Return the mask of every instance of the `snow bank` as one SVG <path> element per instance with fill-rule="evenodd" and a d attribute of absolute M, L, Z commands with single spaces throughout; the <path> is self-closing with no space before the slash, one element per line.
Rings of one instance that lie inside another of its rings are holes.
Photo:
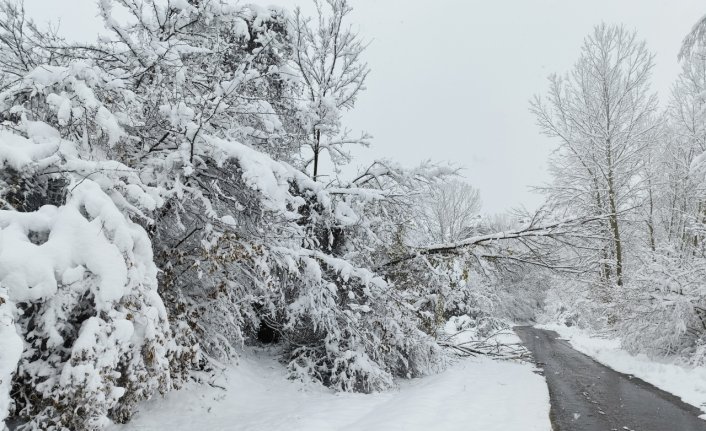
<path fill-rule="evenodd" d="M 155 430 L 214 430 L 268 431 L 395 430 L 425 430 L 544 431 L 551 430 L 549 419 L 549 397 L 544 378 L 534 373 L 531 365 L 480 358 L 464 359 L 439 375 L 401 382 L 399 389 L 370 395 L 347 393 L 335 394 L 324 388 L 286 379 L 286 370 L 272 358 L 261 354 L 250 353 L 243 356 L 239 365 L 229 367 L 211 387 L 203 385 L 168 394 L 163 400 L 147 402 L 130 424 L 112 427 L 110 431 Z"/>
<path fill-rule="evenodd" d="M 663 362 L 649 357 L 643 354 L 637 355 L 632 355 L 622 349 L 620 339 L 610 339 L 593 337 L 586 331 L 578 328 L 555 324 L 538 325 L 539 328 L 555 331 L 568 340 L 575 349 L 595 359 L 605 365 L 619 372 L 635 376 L 663 390 L 679 397 L 685 402 L 700 408 L 706 412 L 706 368 L 700 367 L 689 367 L 666 361 Z M 706 414 L 700 417 L 706 420 Z"/>

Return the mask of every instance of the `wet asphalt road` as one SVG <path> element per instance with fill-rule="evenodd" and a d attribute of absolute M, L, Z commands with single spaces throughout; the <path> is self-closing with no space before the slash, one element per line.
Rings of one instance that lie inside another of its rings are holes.
<path fill-rule="evenodd" d="M 619 373 L 598 363 L 589 357 L 576 351 L 565 341 L 559 339 L 556 332 L 527 327 L 516 327 L 515 330 L 524 343 L 532 352 L 538 366 L 543 369 L 550 393 L 551 403 L 551 420 L 555 431 L 627 431 L 706 431 L 706 421 L 698 418 L 701 413 L 699 409 L 684 403 L 678 398 L 636 378 Z"/>

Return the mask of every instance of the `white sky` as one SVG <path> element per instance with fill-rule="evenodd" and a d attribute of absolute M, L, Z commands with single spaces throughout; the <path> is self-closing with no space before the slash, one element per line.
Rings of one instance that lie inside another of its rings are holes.
<path fill-rule="evenodd" d="M 533 209 L 541 202 L 541 197 L 530 192 L 529 187 L 547 181 L 545 162 L 555 143 L 540 135 L 528 108 L 528 101 L 535 94 L 543 94 L 547 87 L 546 78 L 551 72 L 567 72 L 577 58 L 583 38 L 600 22 L 621 23 L 637 31 L 656 55 L 653 86 L 664 102 L 679 68 L 676 57 L 682 38 L 706 11 L 704 0 L 485 0 L 351 0 L 354 7 L 353 23 L 371 43 L 366 56 L 372 70 L 365 93 L 360 97 L 356 109 L 345 117 L 348 125 L 355 130 L 365 130 L 375 137 L 370 149 L 355 150 L 357 166 L 378 158 L 390 158 L 410 167 L 423 160 L 448 161 L 465 168 L 463 173 L 468 182 L 480 188 L 485 212 L 498 212 L 523 205 Z M 25 0 L 27 11 L 39 23 L 61 19 L 61 32 L 72 38 L 89 38 L 101 28 L 96 18 L 95 0 Z M 269 3 L 290 7 L 301 4 L 306 11 L 312 9 L 308 0 L 254 0 L 258 4 Z"/>

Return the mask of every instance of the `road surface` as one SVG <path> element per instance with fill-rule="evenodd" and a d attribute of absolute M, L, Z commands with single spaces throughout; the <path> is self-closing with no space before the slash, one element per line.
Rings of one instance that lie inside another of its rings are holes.
<path fill-rule="evenodd" d="M 606 367 L 574 349 L 555 332 L 528 327 L 516 327 L 515 331 L 532 353 L 538 366 L 543 369 L 550 393 L 551 409 L 550 417 L 555 431 L 706 431 L 706 421 L 698 418 L 700 410 L 683 402 L 678 398 L 634 377 L 619 373 Z"/>

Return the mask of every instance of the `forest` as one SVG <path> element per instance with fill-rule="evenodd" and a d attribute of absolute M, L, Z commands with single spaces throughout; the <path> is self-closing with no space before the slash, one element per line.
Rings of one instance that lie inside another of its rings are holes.
<path fill-rule="evenodd" d="M 619 337 L 624 351 L 706 368 L 706 17 L 695 22 L 679 53 L 681 72 L 668 98 L 659 98 L 650 86 L 655 57 L 639 34 L 621 25 L 598 24 L 584 40 L 571 70 L 557 71 L 527 104 L 541 132 L 556 145 L 548 164 L 552 181 L 534 186 L 545 202 L 537 209 L 482 216 L 482 193 L 463 178 L 463 169 L 453 163 L 422 161 L 412 168 L 384 158 L 349 176 L 341 169 L 352 162 L 351 147 L 382 145 L 366 132 L 348 129 L 344 116 L 355 108 L 372 68 L 364 59 L 369 40 L 352 26 L 350 0 L 320 0 L 312 17 L 293 7 L 263 7 L 222 0 L 101 0 L 96 3 L 106 31 L 89 43 L 70 41 L 33 21 L 19 1 L 0 1 L 0 422 L 16 430 L 100 430 L 130 421 L 143 403 L 194 384 L 208 386 L 210 376 L 254 346 L 273 348 L 289 379 L 316 382 L 336 392 L 376 393 L 397 387 L 397 382 L 444 372 L 461 355 L 485 355 L 515 360 L 524 354 L 481 343 L 457 343 L 442 329 L 452 322 L 479 341 L 516 324 L 555 323 Z"/>

